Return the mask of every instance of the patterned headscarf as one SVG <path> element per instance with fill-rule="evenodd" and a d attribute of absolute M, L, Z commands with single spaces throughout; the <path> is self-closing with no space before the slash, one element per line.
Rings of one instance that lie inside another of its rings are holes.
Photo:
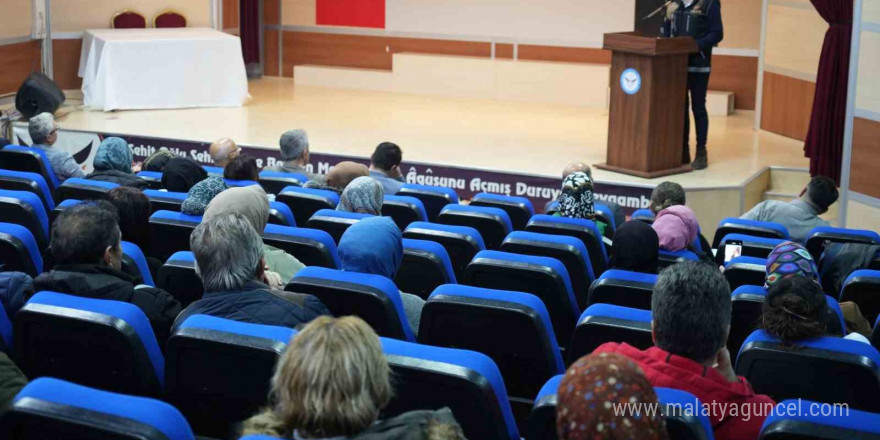
<path fill-rule="evenodd" d="M 559 386 L 557 409 L 557 432 L 560 440 L 605 439 L 621 440 L 626 439 L 653 440 L 666 440 L 668 437 L 663 416 L 657 411 L 653 416 L 627 408 L 622 416 L 615 412 L 615 405 L 638 404 L 658 404 L 656 393 L 637 365 L 624 356 L 614 353 L 600 353 L 582 357 L 567 370 Z"/>
<path fill-rule="evenodd" d="M 100 171 L 116 170 L 128 173 L 132 173 L 132 152 L 127 142 L 119 137 L 108 137 L 101 142 L 97 150 L 93 163 L 95 170 Z"/>
<path fill-rule="evenodd" d="M 592 220 L 595 216 L 593 187 L 593 183 L 589 175 L 583 172 L 576 172 L 568 175 L 563 181 L 562 191 L 558 198 L 559 206 L 558 211 L 563 217 L 573 218 L 588 219 Z"/>
<path fill-rule="evenodd" d="M 765 286 L 767 288 L 781 279 L 793 276 L 804 276 L 817 281 L 819 280 L 818 271 L 817 266 L 810 253 L 801 245 L 791 241 L 787 241 L 778 245 L 770 254 L 767 259 Z"/>
<path fill-rule="evenodd" d="M 203 215 L 209 203 L 219 194 L 227 188 L 223 179 L 215 176 L 201 181 L 195 184 L 189 191 L 186 199 L 181 206 L 181 212 L 188 215 Z"/>
<path fill-rule="evenodd" d="M 375 215 L 380 215 L 384 197 L 384 192 L 381 185 L 374 179 L 370 177 L 358 177 L 347 186 L 342 193 L 337 210 L 347 212 L 363 213 Z"/>

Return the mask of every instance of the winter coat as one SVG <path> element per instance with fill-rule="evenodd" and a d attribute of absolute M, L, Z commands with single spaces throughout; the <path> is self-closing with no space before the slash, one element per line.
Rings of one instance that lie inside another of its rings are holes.
<path fill-rule="evenodd" d="M 9 320 L 12 321 L 17 311 L 21 309 L 26 302 L 26 290 L 30 289 L 32 284 L 33 280 L 29 275 L 21 272 L 0 272 L 0 301 Z"/>
<path fill-rule="evenodd" d="M 87 176 L 86 179 L 91 180 L 109 182 L 118 184 L 122 186 L 132 187 L 141 190 L 148 188 L 148 182 L 134 174 L 116 170 L 106 170 L 102 171 L 95 171 Z"/>

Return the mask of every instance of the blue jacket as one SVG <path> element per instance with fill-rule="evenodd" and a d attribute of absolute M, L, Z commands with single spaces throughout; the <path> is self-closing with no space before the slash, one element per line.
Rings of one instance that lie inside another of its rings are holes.
<path fill-rule="evenodd" d="M 25 291 L 32 288 L 33 279 L 27 274 L 20 272 L 0 272 L 0 301 L 9 319 L 12 320 L 16 313 L 23 307 L 27 300 Z"/>
<path fill-rule="evenodd" d="M 679 8 L 676 14 L 681 14 L 693 10 L 698 6 L 704 8 L 705 30 L 698 35 L 694 36 L 700 52 L 689 55 L 689 72 L 696 72 L 708 73 L 711 65 L 712 49 L 722 41 L 724 35 L 720 0 L 696 0 L 688 7 L 684 7 L 682 0 L 674 0 L 679 4 Z M 664 21 L 661 33 L 663 36 L 679 36 L 679 31 L 672 35 L 672 26 L 670 21 Z"/>

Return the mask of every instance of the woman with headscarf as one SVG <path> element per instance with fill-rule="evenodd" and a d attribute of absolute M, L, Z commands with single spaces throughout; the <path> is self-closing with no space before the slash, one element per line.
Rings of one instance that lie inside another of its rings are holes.
<path fill-rule="evenodd" d="M 611 252 L 609 268 L 653 274 L 658 273 L 659 255 L 659 240 L 657 234 L 651 226 L 644 222 L 636 220 L 624 223 L 615 232 Z"/>
<path fill-rule="evenodd" d="M 215 176 L 212 176 L 194 185 L 188 193 L 187 197 L 181 205 L 181 212 L 188 215 L 200 216 L 204 214 L 208 204 L 219 194 L 228 188 L 223 179 Z"/>
<path fill-rule="evenodd" d="M 362 176 L 355 179 L 345 188 L 341 195 L 339 204 L 337 210 L 345 212 L 363 213 L 374 215 L 381 215 L 381 210 L 384 199 L 384 193 L 381 184 L 371 177 L 366 177 Z"/>
<path fill-rule="evenodd" d="M 148 182 L 140 178 L 133 173 L 132 166 L 132 152 L 127 142 L 121 138 L 115 137 L 108 137 L 102 141 L 97 150 L 93 163 L 94 171 L 86 177 L 86 179 L 116 183 L 122 186 L 127 186 L 139 189 L 143 189 L 148 186 Z"/>
<path fill-rule="evenodd" d="M 220 193 L 209 202 L 203 216 L 203 222 L 213 217 L 230 214 L 238 214 L 244 216 L 257 232 L 262 234 L 268 222 L 269 214 L 269 203 L 265 192 L 261 186 L 251 186 L 230 188 Z M 298 272 L 305 267 L 299 260 L 282 250 L 269 245 L 264 244 L 264 258 L 269 271 L 278 274 L 284 285 Z"/>
<path fill-rule="evenodd" d="M 394 222 L 389 217 L 370 217 L 359 221 L 347 229 L 341 238 L 338 245 L 338 254 L 340 258 L 343 270 L 348 271 L 378 275 L 393 280 L 402 261 L 403 253 L 402 234 Z M 425 301 L 416 295 L 400 292 L 401 302 L 408 322 L 414 334 L 418 333 L 421 313 Z"/>
<path fill-rule="evenodd" d="M 658 412 L 619 412 L 621 406 L 630 408 L 632 404 L 659 405 L 657 396 L 652 386 L 636 364 L 622 355 L 614 353 L 599 353 L 581 357 L 567 370 L 558 388 L 556 419 L 557 433 L 560 440 L 604 439 L 615 440 L 629 439 L 650 440 L 667 440 L 668 436 L 664 416 Z"/>
<path fill-rule="evenodd" d="M 369 170 L 365 165 L 350 161 L 343 161 L 333 167 L 326 176 L 326 184 L 316 180 L 311 180 L 303 186 L 307 188 L 324 189 L 334 191 L 341 194 L 346 187 L 354 180 L 359 177 L 369 176 Z"/>
<path fill-rule="evenodd" d="M 558 198 L 558 208 L 551 214 L 555 216 L 592 220 L 596 225 L 601 235 L 604 235 L 607 226 L 603 221 L 596 220 L 594 203 L 593 182 L 591 178 L 587 173 L 581 172 L 576 172 L 570 174 L 564 178 L 562 185 L 562 190 Z"/>
<path fill-rule="evenodd" d="M 699 257 L 701 261 L 708 263 L 715 264 L 711 253 L 702 252 L 695 246 L 700 228 L 694 212 L 689 208 L 683 205 L 675 205 L 659 211 L 652 225 L 658 236 L 660 249 L 672 252 L 686 250 L 690 251 Z"/>
<path fill-rule="evenodd" d="M 672 206 L 681 205 L 686 205 L 686 194 L 684 189 L 680 184 L 669 181 L 664 181 L 657 185 L 652 191 L 650 203 L 650 209 L 655 216 L 661 211 Z M 708 250 L 712 247 L 702 233 L 698 232 L 699 249 L 704 250 Z"/>
<path fill-rule="evenodd" d="M 195 184 L 207 178 L 208 174 L 201 166 L 191 159 L 179 157 L 176 157 L 169 160 L 163 169 L 163 173 L 161 181 L 162 185 L 167 191 L 187 193 Z"/>
<path fill-rule="evenodd" d="M 177 156 L 166 149 L 160 149 L 148 156 L 142 165 L 142 170 L 145 171 L 162 172 L 169 161 Z"/>

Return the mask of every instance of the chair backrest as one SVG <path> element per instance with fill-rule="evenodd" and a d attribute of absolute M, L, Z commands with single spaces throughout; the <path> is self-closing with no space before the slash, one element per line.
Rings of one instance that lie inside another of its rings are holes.
<path fill-rule="evenodd" d="M 10 190 L 32 192 L 40 197 L 47 213 L 55 208 L 55 201 L 49 186 L 41 175 L 36 173 L 6 170 L 0 168 L 0 188 Z"/>
<path fill-rule="evenodd" d="M 40 248 L 43 249 L 48 246 L 49 240 L 49 222 L 47 213 L 41 199 L 36 195 L 27 191 L 15 191 L 0 189 L 0 222 L 17 224 L 25 227 L 32 233 Z"/>
<path fill-rule="evenodd" d="M 60 184 L 60 182 L 51 165 L 51 163 L 43 150 L 39 148 L 33 148 L 15 145 L 8 145 L 0 149 L 0 169 L 37 173 L 42 176 L 52 189 L 57 189 Z"/>
<path fill-rule="evenodd" d="M 720 243 L 721 239 L 729 234 L 738 233 L 751 236 L 773 238 L 777 238 L 786 240 L 790 238 L 788 230 L 783 226 L 774 222 L 767 222 L 734 218 L 724 218 L 719 224 L 716 230 L 712 245 L 712 249 L 717 249 Z"/>
<path fill-rule="evenodd" d="M 874 322 L 880 314 L 880 271 L 876 270 L 871 270 L 863 269 L 852 272 L 846 279 L 843 284 L 839 296 L 840 302 L 850 301 L 855 302 L 859 307 L 862 313 L 870 322 Z"/>
<path fill-rule="evenodd" d="M 800 398 L 829 403 L 847 403 L 853 408 L 880 413 L 880 399 L 876 399 L 880 391 L 880 353 L 869 344 L 837 337 L 824 337 L 798 342 L 793 346 L 783 343 L 759 329 L 746 339 L 736 361 L 736 372 L 748 380 L 757 394 L 767 394 L 777 401 L 792 398 Z"/>
<path fill-rule="evenodd" d="M 223 178 L 224 173 L 224 169 L 223 167 L 211 166 L 205 166 L 203 165 L 202 167 L 206 172 L 209 176 L 215 176 Z"/>
<path fill-rule="evenodd" d="M 36 240 L 31 232 L 23 226 L 15 224 L 0 222 L 0 271 L 15 271 L 24 272 L 33 277 L 38 276 L 43 270 L 43 263 L 40 251 Z"/>
<path fill-rule="evenodd" d="M 223 180 L 227 187 L 238 187 L 259 186 L 259 182 L 252 180 L 242 180 L 230 179 L 224 178 Z"/>
<path fill-rule="evenodd" d="M 784 239 L 776 238 L 760 237 L 737 233 L 733 233 L 723 237 L 719 243 L 715 257 L 715 261 L 719 266 L 724 264 L 724 260 L 726 256 L 727 245 L 732 242 L 742 242 L 741 256 L 761 258 L 767 258 L 774 248 L 785 241 Z"/>
<path fill-rule="evenodd" d="M 298 272 L 286 287 L 287 291 L 314 295 L 328 308 L 332 315 L 337 316 L 355 315 L 367 322 L 380 335 L 414 342 L 414 336 L 405 315 L 398 289 L 391 280 L 378 275 L 350 272 L 319 267 L 308 267 Z"/>
<path fill-rule="evenodd" d="M 277 362 L 295 333 L 293 329 L 282 327 L 239 322 L 206 315 L 191 315 L 177 327 L 168 340 L 166 354 L 166 383 L 165 388 L 167 400 L 182 412 L 198 434 L 215 438 L 234 438 L 237 424 L 255 413 L 266 404 L 271 379 Z M 229 375 L 231 371 L 244 372 L 231 381 Z"/>
<path fill-rule="evenodd" d="M 5 307 L 0 307 L 0 352 L 6 353 L 8 355 L 13 355 L 12 351 L 13 343 L 13 328 L 12 323 L 9 318 Z"/>
<path fill-rule="evenodd" d="M 585 310 L 581 315 L 575 328 L 571 343 L 567 352 L 568 365 L 572 363 L 581 357 L 590 353 L 604 343 L 611 342 L 626 343 L 640 349 L 646 349 L 653 346 L 651 327 L 651 311 L 631 308 L 608 304 L 594 304 Z"/>
<path fill-rule="evenodd" d="M 462 226 L 455 226 L 424 222 L 412 222 L 403 232 L 404 238 L 432 241 L 439 243 L 446 249 L 450 258 L 456 279 L 461 280 L 468 264 L 477 253 L 486 249 L 483 240 L 479 232 L 474 228 Z"/>
<path fill-rule="evenodd" d="M 51 292 L 39 292 L 16 314 L 14 322 L 15 352 L 19 367 L 30 377 L 51 376 L 102 389 L 133 394 L 159 396 L 164 382 L 164 360 L 148 319 L 141 309 L 130 303 L 81 297 Z"/>
<path fill-rule="evenodd" d="M 581 310 L 587 308 L 588 291 L 590 284 L 595 280 L 589 254 L 583 242 L 573 237 L 538 233 L 523 231 L 515 231 L 508 235 L 501 244 L 501 251 L 506 252 L 555 258 L 564 264 L 569 274 L 573 292 Z"/>
<path fill-rule="evenodd" d="M 489 356 L 499 366 L 510 396 L 530 400 L 548 378 L 564 372 L 564 367 L 547 309 L 539 298 L 527 293 L 486 289 L 468 286 L 447 284 L 439 287 L 433 292 L 423 308 L 418 335 L 419 342 L 428 345 L 472 350 Z"/>
<path fill-rule="evenodd" d="M 614 214 L 610 207 L 603 203 L 597 201 L 594 204 L 595 213 L 597 220 L 604 222 L 608 226 L 605 230 L 605 237 L 612 238 L 617 227 Z"/>
<path fill-rule="evenodd" d="M 321 230 L 327 232 L 334 240 L 337 245 L 345 231 L 352 225 L 364 218 L 373 216 L 369 214 L 337 211 L 333 209 L 321 209 L 313 214 L 312 216 L 305 224 L 308 228 Z"/>
<path fill-rule="evenodd" d="M 111 27 L 119 29 L 136 28 L 147 28 L 146 21 L 144 16 L 136 12 L 127 10 L 124 10 L 114 15 L 111 21 Z"/>
<path fill-rule="evenodd" d="M 497 250 L 503 240 L 512 230 L 512 226 L 509 217 L 505 211 L 499 208 L 466 205 L 450 204 L 443 208 L 437 217 L 437 222 L 443 224 L 474 227 L 481 235 L 488 250 Z"/>
<path fill-rule="evenodd" d="M 161 181 L 163 174 L 161 171 L 141 171 L 135 174 L 140 178 L 144 180 L 148 183 L 148 187 L 152 189 L 162 189 L 162 185 Z"/>
<path fill-rule="evenodd" d="M 661 249 L 658 257 L 660 269 L 668 267 L 679 262 L 688 261 L 699 261 L 700 259 L 695 253 L 687 249 L 678 251 L 669 251 Z"/>
<path fill-rule="evenodd" d="M 162 191 L 151 189 L 143 190 L 144 195 L 148 197 L 150 201 L 150 206 L 151 214 L 161 210 L 179 212 L 183 203 L 188 197 L 188 193 Z"/>
<path fill-rule="evenodd" d="M 385 195 L 381 210 L 381 214 L 392 218 L 402 232 L 411 223 L 418 221 L 427 221 L 427 215 L 424 205 L 421 200 L 410 196 Z"/>
<path fill-rule="evenodd" d="M 62 201 L 66 199 L 89 200 L 103 200 L 107 192 L 119 186 L 117 183 L 102 181 L 92 180 L 81 178 L 69 178 L 62 183 L 58 188 L 59 200 Z"/>
<path fill-rule="evenodd" d="M 291 210 L 295 218 L 297 225 L 305 225 L 314 213 L 322 209 L 335 209 L 339 202 L 339 194 L 333 191 L 307 188 L 302 188 L 295 186 L 287 186 L 276 196 L 276 201 L 286 204 Z"/>
<path fill-rule="evenodd" d="M 658 275 L 612 269 L 607 271 L 591 284 L 588 296 L 588 304 L 611 304 L 646 310 L 651 310 L 651 298 Z"/>
<path fill-rule="evenodd" d="M 567 347 L 579 312 L 579 308 L 573 294 L 568 273 L 564 265 L 558 260 L 552 258 L 508 253 L 496 251 L 480 251 L 467 267 L 464 277 L 460 280 L 462 284 L 493 289 L 527 292 L 538 297 L 546 304 L 559 346 Z"/>
<path fill-rule="evenodd" d="M 529 414 L 528 418 L 525 438 L 529 440 L 558 440 L 556 421 L 556 409 L 558 402 L 558 391 L 559 385 L 564 376 L 562 373 L 551 378 L 544 384 L 535 398 L 533 407 Z"/>
<path fill-rule="evenodd" d="M 195 269 L 195 261 L 193 253 L 189 251 L 180 251 L 171 255 L 159 270 L 157 274 L 157 286 L 162 289 L 168 292 L 181 303 L 182 307 L 186 307 L 195 301 L 201 299 L 204 293 L 204 288 L 201 279 Z"/>
<path fill-rule="evenodd" d="M 598 277 L 606 270 L 608 259 L 605 247 L 600 233 L 594 222 L 589 220 L 558 217 L 547 215 L 534 215 L 527 224 L 526 231 L 546 234 L 571 236 L 580 239 L 588 250 L 594 276 Z"/>
<path fill-rule="evenodd" d="M 434 289 L 444 284 L 457 284 L 456 279 L 448 253 L 442 245 L 436 242 L 423 240 L 410 239 L 404 238 L 403 243 L 403 259 L 394 279 L 394 283 L 402 291 L 427 299 Z"/>
<path fill-rule="evenodd" d="M 519 440 L 519 434 L 508 399 L 507 392 L 500 372 L 497 366 L 488 356 L 472 351 L 423 345 L 385 338 L 381 338 L 384 353 L 395 376 L 396 394 L 383 413 L 386 417 L 417 409 L 438 409 L 449 406 L 467 438 L 491 440 Z"/>
<path fill-rule="evenodd" d="M 875 347 L 876 349 L 880 350 L 880 315 L 876 320 L 875 320 L 870 339 L 871 345 Z"/>
<path fill-rule="evenodd" d="M 269 204 L 269 223 L 284 226 L 293 227 L 297 226 L 295 219 L 292 212 L 288 206 L 282 203 L 275 201 L 271 201 Z"/>
<path fill-rule="evenodd" d="M 152 276 L 144 254 L 137 244 L 125 241 L 121 241 L 121 245 L 123 252 L 122 270 L 127 273 L 140 277 L 142 279 L 142 283 L 150 286 L 155 287 L 155 283 Z"/>
<path fill-rule="evenodd" d="M 414 197 L 422 201 L 426 210 L 428 221 L 435 222 L 441 210 L 448 204 L 459 204 L 459 199 L 457 193 L 451 188 L 414 184 L 404 184 L 398 191 L 396 195 Z"/>
<path fill-rule="evenodd" d="M 514 230 L 523 230 L 531 217 L 535 214 L 534 206 L 528 198 L 515 196 L 508 196 L 483 192 L 475 195 L 470 202 L 470 206 L 478 206 L 493 207 L 503 209 L 508 215 Z"/>
<path fill-rule="evenodd" d="M 315 229 L 290 227 L 268 224 L 263 232 L 262 237 L 265 244 L 278 248 L 295 257 L 306 266 L 317 266 L 335 269 L 340 268 L 341 264 L 338 256 L 336 243 L 327 232 Z"/>
<path fill-rule="evenodd" d="M 725 266 L 724 275 L 732 291 L 743 285 L 764 285 L 766 277 L 766 259 L 760 258 L 739 256 L 729 261 Z"/>
<path fill-rule="evenodd" d="M 306 183 L 309 180 L 307 176 L 299 173 L 293 173 L 273 171 L 264 170 L 259 173 L 259 182 L 266 192 L 272 194 L 278 194 L 283 191 L 287 186 L 300 187 Z"/>
<path fill-rule="evenodd" d="M 793 399 L 779 402 L 772 413 L 765 420 L 758 440 L 847 440 L 852 439 L 875 440 L 880 439 L 880 415 L 837 406 L 825 406 L 818 402 L 807 401 L 800 399 Z M 815 409 L 815 414 L 810 413 L 808 409 Z"/>
<path fill-rule="evenodd" d="M 150 398 L 121 394 L 97 389 L 53 378 L 38 378 L 26 385 L 15 398 L 0 424 L 0 433 L 10 434 L 3 437 L 25 440 L 60 438 L 74 438 L 82 440 L 194 440 L 194 435 L 184 416 L 170 404 Z"/>
<path fill-rule="evenodd" d="M 637 220 L 652 224 L 655 218 L 655 214 L 649 209 L 639 209 L 634 211 L 631 217 L 632 220 Z"/>
<path fill-rule="evenodd" d="M 154 28 L 182 28 L 187 26 L 187 20 L 183 15 L 175 11 L 166 11 L 161 13 L 154 18 Z"/>
<path fill-rule="evenodd" d="M 193 216 L 177 212 L 161 210 L 150 215 L 149 223 L 151 240 L 149 255 L 164 261 L 175 252 L 183 250 L 190 250 L 190 236 L 192 232 L 201 222 L 203 216 Z"/>
<path fill-rule="evenodd" d="M 50 229 L 50 233 L 55 220 L 64 210 L 83 202 L 75 199 L 67 199 L 57 204 L 55 208 L 51 211 L 50 216 L 50 224 L 49 222 Z"/>
<path fill-rule="evenodd" d="M 825 249 L 826 242 L 839 243 L 853 243 L 876 244 L 880 243 L 880 235 L 876 231 L 828 227 L 816 227 L 808 233 L 805 242 L 805 246 L 813 257 L 818 262 Z"/>

